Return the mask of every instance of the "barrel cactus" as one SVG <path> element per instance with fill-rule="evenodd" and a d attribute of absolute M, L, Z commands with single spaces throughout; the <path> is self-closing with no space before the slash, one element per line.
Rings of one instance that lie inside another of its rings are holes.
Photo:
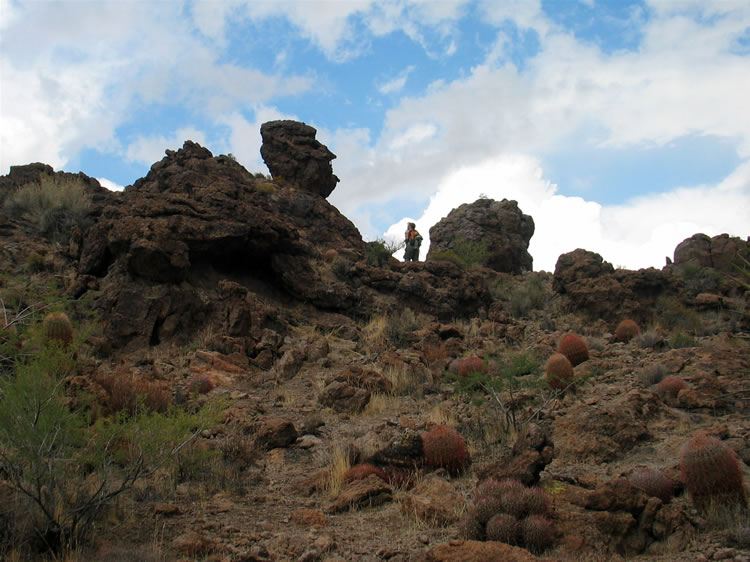
<path fill-rule="evenodd" d="M 661 380 L 656 386 L 657 393 L 669 399 L 675 399 L 681 390 L 687 388 L 686 383 L 681 378 L 674 376 L 668 376 Z"/>
<path fill-rule="evenodd" d="M 633 485 L 642 490 L 649 496 L 661 499 L 663 503 L 668 503 L 672 498 L 674 494 L 674 481 L 660 470 L 649 468 L 644 468 L 635 471 L 630 475 L 629 480 Z"/>
<path fill-rule="evenodd" d="M 715 502 L 729 505 L 734 504 L 747 505 L 743 481 L 743 473 L 734 451 L 725 443 L 716 437 L 702 434 L 693 438 L 684 445 L 680 453 L 680 467 L 682 478 L 695 505 L 700 509 L 704 508 Z"/>
<path fill-rule="evenodd" d="M 562 338 L 558 346 L 557 352 L 566 356 L 573 366 L 575 366 L 589 359 L 589 352 L 587 344 L 581 337 L 574 333 L 569 333 Z"/>
<path fill-rule="evenodd" d="M 620 322 L 616 328 L 614 336 L 615 341 L 628 343 L 633 338 L 640 334 L 640 328 L 636 322 L 630 319 L 625 319 Z"/>
<path fill-rule="evenodd" d="M 440 424 L 421 434 L 422 446 L 425 464 L 429 468 L 444 468 L 452 475 L 460 474 L 467 467 L 469 460 L 469 454 L 464 439 L 451 427 Z"/>
<path fill-rule="evenodd" d="M 345 482 L 349 482 L 366 479 L 369 475 L 373 474 L 384 481 L 388 482 L 389 479 L 384 471 L 374 465 L 367 463 L 353 465 L 345 472 L 342 479 Z"/>
<path fill-rule="evenodd" d="M 71 345 L 74 334 L 72 323 L 68 317 L 64 312 L 55 312 L 47 315 L 44 319 L 42 324 L 44 336 L 49 341 L 54 341 L 66 346 Z"/>
<path fill-rule="evenodd" d="M 572 364 L 566 356 L 560 353 L 553 353 L 547 361 L 545 367 L 546 380 L 548 385 L 552 388 L 557 389 L 562 389 L 572 382 L 574 377 L 574 372 Z"/>

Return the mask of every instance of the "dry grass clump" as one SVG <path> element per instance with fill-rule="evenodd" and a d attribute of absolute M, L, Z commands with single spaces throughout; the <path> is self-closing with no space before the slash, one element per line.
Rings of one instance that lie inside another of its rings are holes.
<path fill-rule="evenodd" d="M 144 406 L 152 411 L 165 413 L 172 401 L 172 396 L 167 384 L 162 381 L 150 381 L 135 375 L 120 372 L 114 374 L 97 376 L 95 380 L 105 392 L 104 399 L 98 401 L 98 406 L 102 408 L 102 414 L 107 415 L 124 410 L 131 414 L 135 413 L 140 406 Z"/>
<path fill-rule="evenodd" d="M 345 480 L 345 476 L 351 465 L 349 450 L 341 446 L 334 446 L 330 452 L 326 470 L 327 476 L 325 484 L 325 488 L 328 494 L 332 496 L 337 494 Z"/>
<path fill-rule="evenodd" d="M 656 363 L 643 368 L 638 374 L 638 378 L 641 383 L 648 387 L 657 384 L 666 377 L 668 372 L 665 366 L 660 363 Z"/>

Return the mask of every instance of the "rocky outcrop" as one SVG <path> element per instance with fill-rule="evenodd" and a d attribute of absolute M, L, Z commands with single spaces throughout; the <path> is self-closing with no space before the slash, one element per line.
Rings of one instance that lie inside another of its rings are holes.
<path fill-rule="evenodd" d="M 553 288 L 565 301 L 569 309 L 585 313 L 592 318 L 600 318 L 611 323 L 628 317 L 645 322 L 651 318 L 656 300 L 663 295 L 676 294 L 677 286 L 670 271 L 651 268 L 634 271 L 621 269 L 616 270 L 597 253 L 582 249 L 577 249 L 559 257 L 556 263 L 553 279 Z"/>
<path fill-rule="evenodd" d="M 726 233 L 712 237 L 699 233 L 686 239 L 675 248 L 674 255 L 674 265 L 678 267 L 693 266 L 712 268 L 725 273 L 736 273 L 732 265 L 740 262 L 740 257 L 750 260 L 750 242 L 737 237 L 730 236 Z"/>
<path fill-rule="evenodd" d="M 477 258 L 480 264 L 496 271 L 517 274 L 533 270 L 533 260 L 528 251 L 529 242 L 535 230 L 533 218 L 521 212 L 516 201 L 505 200 L 499 201 L 482 198 L 470 204 L 464 204 L 453 210 L 449 214 L 430 229 L 430 249 L 427 256 L 428 261 L 438 258 L 441 253 L 451 250 L 464 259 L 469 254 Z"/>
<path fill-rule="evenodd" d="M 410 308 L 447 319 L 475 312 L 491 300 L 486 281 L 476 273 L 465 275 L 452 264 L 403 264 L 395 260 L 376 268 L 367 261 L 364 241 L 356 227 L 320 195 L 253 175 L 228 156 L 214 157 L 206 148 L 188 140 L 179 151 L 171 151 L 146 174 L 103 206 L 98 220 L 77 245 L 78 278 L 70 286 L 75 298 L 90 290 L 98 291 L 97 301 L 107 326 L 106 333 L 114 348 L 156 345 L 167 340 L 182 345 L 195 338 L 199 330 L 210 327 L 228 337 L 211 343 L 212 348 L 223 353 L 244 353 L 258 367 L 269 369 L 282 353 L 280 342 L 295 308 L 306 307 L 305 315 L 335 313 L 357 318 L 402 307 L 405 301 Z M 336 249 L 338 259 L 326 261 L 323 256 L 327 250 Z"/>
<path fill-rule="evenodd" d="M 326 197 L 333 191 L 339 179 L 332 171 L 331 161 L 337 157 L 325 146 L 315 139 L 316 129 L 303 123 L 289 120 L 265 122 L 261 127 L 262 145 L 261 154 L 273 178 L 281 180 L 299 189 Z"/>

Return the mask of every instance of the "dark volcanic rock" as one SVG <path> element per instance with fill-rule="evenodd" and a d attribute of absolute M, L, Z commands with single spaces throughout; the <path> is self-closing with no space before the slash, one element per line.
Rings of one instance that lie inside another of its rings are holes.
<path fill-rule="evenodd" d="M 306 124 L 290 120 L 266 122 L 261 127 L 262 144 L 261 155 L 274 179 L 279 178 L 300 189 L 326 197 L 333 191 L 339 180 L 333 173 L 331 162 L 336 156 L 325 146 L 315 139 L 316 129 Z"/>
<path fill-rule="evenodd" d="M 613 324 L 626 317 L 642 322 L 649 321 L 653 313 L 656 300 L 662 295 L 674 295 L 677 291 L 677 286 L 670 271 L 651 268 L 634 271 L 622 269 L 616 270 L 597 253 L 581 249 L 577 249 L 558 257 L 553 277 L 553 289 L 563 297 L 570 309 L 584 312 L 592 318 L 601 318 Z"/>
<path fill-rule="evenodd" d="M 478 248 L 484 255 L 480 265 L 502 272 L 516 274 L 532 270 L 533 260 L 528 251 L 529 242 L 535 228 L 532 217 L 522 213 L 516 202 L 504 199 L 500 202 L 490 199 L 479 199 L 472 204 L 464 204 L 453 210 L 449 214 L 430 229 L 430 249 L 427 256 L 428 261 L 441 252 L 452 250 L 460 256 L 468 248 Z"/>
<path fill-rule="evenodd" d="M 736 273 L 732 265 L 741 263 L 740 256 L 750 260 L 750 243 L 738 237 L 731 237 L 727 233 L 712 237 L 699 233 L 686 239 L 675 248 L 674 255 L 674 265 L 678 267 L 688 265 L 712 268 L 725 273 Z"/>

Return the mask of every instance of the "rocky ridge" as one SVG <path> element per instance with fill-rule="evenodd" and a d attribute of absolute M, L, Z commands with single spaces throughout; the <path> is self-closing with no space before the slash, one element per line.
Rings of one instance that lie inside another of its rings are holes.
<path fill-rule="evenodd" d="M 500 266 L 464 268 L 443 260 L 404 264 L 390 259 L 376 266 L 367 260 L 368 247 L 355 227 L 325 200 L 331 187 L 330 154 L 310 141 L 309 128 L 281 124 L 288 145 L 311 145 L 317 165 L 303 164 L 309 156 L 289 158 L 274 180 L 249 173 L 228 156 L 216 156 L 189 140 L 121 194 L 105 191 L 95 180 L 79 174 L 93 194 L 90 229 L 72 233 L 68 245 L 55 245 L 35 235 L 30 224 L 0 211 L 2 290 L 17 290 L 10 280 L 28 274 L 32 253 L 43 257 L 35 276 L 60 282 L 81 315 L 93 304 L 103 323 L 102 341 L 74 381 L 97 395 L 96 377 L 110 374 L 160 382 L 184 404 L 192 377 L 207 377 L 214 387 L 198 403 L 222 395 L 230 401 L 224 423 L 203 432 L 198 446 L 215 451 L 240 435 L 252 442 L 251 454 L 224 485 L 205 479 L 186 480 L 167 493 L 146 480 L 125 505 L 133 516 L 114 531 L 103 524 L 85 559 L 110 560 L 137 555 L 143 559 L 226 560 L 678 560 L 750 558 L 750 544 L 739 534 L 713 527 L 685 495 L 678 464 L 680 447 L 697 431 L 719 436 L 741 459 L 746 485 L 750 480 L 749 371 L 747 293 L 731 280 L 727 263 L 748 250 L 748 242 L 729 236 L 695 236 L 678 245 L 672 262 L 660 270 L 620 271 L 594 253 L 582 249 L 560 256 L 554 274 L 534 273 L 522 252 Z M 460 530 L 479 482 L 510 477 L 548 493 L 556 536 L 550 548 L 535 554 L 513 545 L 467 539 Z M 534 373 L 516 372 L 520 386 L 512 393 L 464 392 L 444 370 L 451 360 L 469 355 L 481 358 L 490 373 L 499 373 L 520 357 L 546 359 L 570 330 L 587 340 L 591 357 L 575 368 L 578 385 L 561 394 L 531 384 Z M 469 447 L 471 463 L 461 475 L 421 467 L 421 433 L 443 422 L 457 429 Z M 374 475 L 331 487 L 332 458 L 344 453 L 348 463 L 369 462 L 388 473 L 389 483 Z M 656 467 L 673 481 L 675 495 L 669 502 L 648 495 L 630 481 L 634 471 Z M 14 167 L 0 182 L 0 200 L 52 168 L 38 164 Z M 623 317 L 636 318 L 650 338 L 615 343 L 613 330 Z M 658 388 L 655 365 L 661 376 L 679 376 L 686 386 L 672 397 Z M 525 295 L 536 286 L 542 293 L 540 306 L 515 310 L 515 295 Z M 380 340 L 372 330 L 376 318 L 384 318 L 392 333 Z M 461 231 L 449 221 L 438 228 L 454 241 Z M 515 235 L 528 247 L 528 221 Z M 474 208 L 496 210 L 496 202 L 481 200 Z M 298 175 L 293 161 L 319 172 Z M 687 346 L 674 343 L 681 332 L 692 334 Z M 516 421 L 508 427 L 508 408 Z"/>

